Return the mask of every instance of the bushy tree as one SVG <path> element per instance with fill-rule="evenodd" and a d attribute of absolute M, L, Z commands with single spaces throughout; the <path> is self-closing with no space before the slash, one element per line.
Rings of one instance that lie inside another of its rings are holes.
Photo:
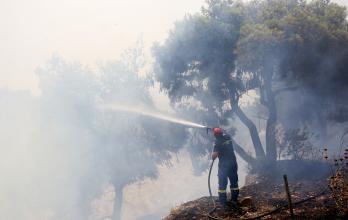
<path fill-rule="evenodd" d="M 127 185 L 145 178 L 157 178 L 157 164 L 170 163 L 171 153 L 176 153 L 184 145 L 183 141 L 185 136 L 184 129 L 180 126 L 173 125 L 169 123 L 128 112 L 117 112 L 106 110 L 99 113 L 97 124 L 97 135 L 102 143 L 102 147 L 96 150 L 102 160 L 99 165 L 99 169 L 104 171 L 106 180 L 113 184 L 116 194 L 116 199 L 114 205 L 114 215 L 113 219 L 119 219 L 120 217 L 123 192 L 123 188 Z M 140 68 L 133 66 L 131 70 L 124 62 L 118 62 L 110 63 L 101 68 L 101 76 L 100 80 L 101 88 L 100 98 L 103 103 L 124 106 L 137 107 L 149 109 L 155 109 L 149 93 L 149 84 L 146 79 L 139 76 L 138 71 Z"/>
<path fill-rule="evenodd" d="M 260 77 L 261 81 L 260 88 L 261 103 L 268 108 L 269 116 L 267 123 L 266 147 L 267 155 L 274 160 L 276 152 L 275 145 L 274 129 L 277 119 L 276 99 L 285 91 L 301 89 L 304 99 L 303 103 L 298 104 L 298 112 L 302 120 L 318 119 L 321 130 L 322 143 L 327 139 L 325 131 L 328 117 L 327 113 L 330 112 L 338 118 L 337 103 L 343 103 L 344 94 L 347 90 L 347 80 L 345 75 L 347 66 L 345 63 L 348 58 L 348 34 L 345 8 L 325 0 L 320 0 L 308 2 L 299 0 L 281 1 L 261 1 L 254 6 L 257 10 L 248 10 L 248 18 L 241 29 L 241 37 L 237 45 L 238 65 L 243 71 L 252 72 Z M 285 82 L 288 86 L 280 86 Z"/>
<path fill-rule="evenodd" d="M 282 94 L 296 90 L 302 91 L 305 97 L 303 103 L 297 105 L 299 112 L 306 113 L 311 116 L 304 119 L 308 120 L 317 114 L 319 123 L 325 123 L 327 116 L 322 114 L 329 109 L 318 105 L 318 99 L 326 100 L 330 103 L 344 99 L 344 94 L 347 86 L 346 67 L 348 42 L 347 33 L 346 9 L 327 0 L 319 0 L 310 2 L 298 0 L 282 0 L 254 1 L 246 3 L 221 0 L 210 0 L 201 13 L 187 17 L 176 25 L 163 45 L 155 46 L 154 53 L 159 67 L 156 76 L 163 90 L 167 91 L 172 103 L 187 109 L 192 109 L 201 116 L 200 121 L 210 124 L 228 126 L 227 118 L 234 114 L 248 127 L 255 151 L 256 158 L 262 161 L 267 155 L 267 161 L 275 161 L 277 157 L 276 126 L 278 122 L 278 107 L 280 101 L 285 98 Z M 239 99 L 247 90 L 256 90 L 259 95 L 261 104 L 267 109 L 268 115 L 266 122 L 266 147 L 262 146 L 256 126 L 240 108 Z M 248 156 L 244 151 L 237 149 L 248 163 L 253 163 L 253 158 Z M 333 96 L 333 88 L 339 88 L 340 92 Z M 344 115 L 335 115 L 342 119 Z M 214 119 L 212 124 L 209 118 Z M 182 105 L 187 100 L 187 105 Z"/>
<path fill-rule="evenodd" d="M 123 106 L 140 107 L 151 109 L 153 105 L 149 90 L 150 83 L 138 74 L 138 70 L 142 67 L 136 66 L 129 58 L 134 54 L 127 54 L 127 62 L 122 60 L 108 63 L 100 66 L 100 72 L 96 74 L 91 72 L 86 68 L 78 64 L 65 62 L 60 57 L 55 57 L 44 67 L 38 70 L 42 94 L 41 99 L 46 130 L 52 129 L 52 140 L 62 145 L 58 153 L 66 155 L 67 166 L 71 166 L 69 173 L 76 175 L 71 181 L 76 186 L 75 191 L 78 195 L 76 201 L 79 205 L 79 214 L 76 219 L 87 219 L 89 213 L 91 201 L 99 195 L 103 186 L 107 183 L 114 185 L 115 197 L 113 219 L 120 219 L 123 197 L 123 188 L 127 185 L 146 178 L 157 178 L 157 165 L 165 163 L 170 164 L 171 153 L 175 153 L 185 144 L 180 140 L 184 140 L 185 133 L 182 127 L 158 120 L 150 119 L 141 115 L 123 111 L 119 112 L 103 108 L 104 104 L 111 104 Z M 138 55 L 133 56 L 138 59 Z"/>

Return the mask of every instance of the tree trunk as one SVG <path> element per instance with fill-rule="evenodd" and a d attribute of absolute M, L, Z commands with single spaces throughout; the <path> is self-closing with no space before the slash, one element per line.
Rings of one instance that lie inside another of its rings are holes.
<path fill-rule="evenodd" d="M 267 85 L 266 91 L 267 97 L 267 104 L 269 115 L 266 126 L 266 150 L 267 158 L 270 160 L 275 161 L 277 158 L 276 137 L 275 136 L 275 128 L 277 120 L 277 113 L 275 99 L 274 94 L 271 88 L 271 85 Z"/>
<path fill-rule="evenodd" d="M 114 185 L 115 194 L 115 198 L 113 207 L 113 211 L 112 220 L 121 220 L 122 209 L 123 197 L 123 187 L 115 186 Z"/>
<path fill-rule="evenodd" d="M 252 141 L 255 150 L 256 158 L 258 159 L 262 159 L 265 157 L 265 153 L 262 146 L 259 135 L 257 129 L 255 125 L 245 114 L 238 105 L 237 103 L 233 108 L 235 113 L 246 127 L 250 130 L 249 131 Z"/>
<path fill-rule="evenodd" d="M 268 117 L 266 125 L 266 151 L 267 159 L 269 162 L 276 161 L 277 157 L 277 152 L 275 132 L 275 128 L 277 120 L 277 111 L 276 107 L 275 94 L 272 89 L 272 85 L 273 77 L 274 67 L 268 66 L 270 67 L 265 68 L 263 74 L 262 74 L 264 78 L 264 82 L 260 89 L 260 98 L 261 104 L 268 108 Z"/>

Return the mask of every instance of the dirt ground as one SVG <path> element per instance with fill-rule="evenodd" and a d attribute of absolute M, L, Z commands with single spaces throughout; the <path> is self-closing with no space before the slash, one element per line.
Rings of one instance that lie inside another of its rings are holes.
<path fill-rule="evenodd" d="M 240 194 L 240 198 L 251 197 L 251 201 L 249 204 L 239 205 L 238 208 L 233 208 L 223 209 L 217 201 L 216 210 L 209 215 L 209 212 L 214 208 L 213 203 L 210 197 L 203 197 L 196 200 L 185 203 L 171 210 L 170 214 L 163 219 L 168 220 L 209 219 L 222 219 L 226 220 L 237 219 L 291 219 L 284 184 L 282 183 L 275 184 L 268 181 L 264 181 L 260 183 L 255 183 L 241 188 Z M 293 207 L 295 219 L 348 219 L 347 212 L 343 213 L 337 207 L 331 191 L 328 186 L 328 181 L 324 178 L 323 180 L 299 181 L 295 183 L 289 182 L 290 193 L 294 208 Z M 264 215 L 272 211 L 272 214 Z M 214 197 L 215 201 L 218 198 Z"/>

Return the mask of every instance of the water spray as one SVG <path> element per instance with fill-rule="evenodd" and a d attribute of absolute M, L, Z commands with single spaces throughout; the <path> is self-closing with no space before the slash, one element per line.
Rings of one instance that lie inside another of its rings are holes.
<path fill-rule="evenodd" d="M 124 106 L 112 104 L 107 104 L 109 105 L 102 105 L 101 108 L 104 109 L 110 109 L 108 110 L 127 112 L 134 113 L 158 119 L 163 120 L 177 124 L 179 124 L 194 128 L 207 128 L 207 133 L 208 131 L 208 127 L 197 123 L 182 119 L 177 118 L 172 116 L 170 116 L 157 112 L 140 107 L 134 107 Z"/>

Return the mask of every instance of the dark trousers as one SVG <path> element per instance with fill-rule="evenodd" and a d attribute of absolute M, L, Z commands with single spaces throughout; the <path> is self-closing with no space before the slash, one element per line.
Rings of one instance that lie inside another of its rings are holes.
<path fill-rule="evenodd" d="M 226 189 L 229 179 L 230 183 L 231 195 L 231 199 L 233 202 L 237 202 L 237 199 L 239 194 L 238 181 L 238 177 L 237 172 L 238 168 L 237 164 L 219 164 L 218 174 L 218 178 L 219 190 L 218 189 L 219 200 L 221 204 L 226 205 L 227 199 Z"/>

